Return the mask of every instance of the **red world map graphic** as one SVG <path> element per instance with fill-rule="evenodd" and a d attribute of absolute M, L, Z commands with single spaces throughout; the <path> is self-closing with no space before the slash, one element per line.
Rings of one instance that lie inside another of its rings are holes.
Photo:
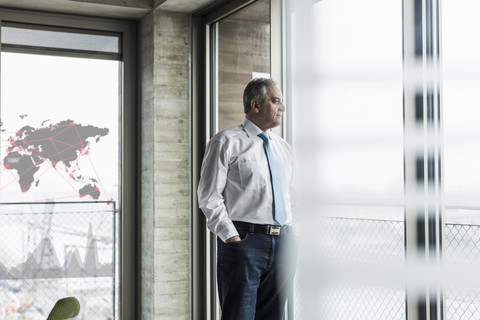
<path fill-rule="evenodd" d="M 90 197 L 96 200 L 102 194 L 106 194 L 89 153 L 91 146 L 109 133 L 109 128 L 100 128 L 89 125 L 82 125 L 70 120 L 66 120 L 45 127 L 35 128 L 27 125 L 15 132 L 2 132 L 1 145 L 5 152 L 0 171 L 0 192 L 13 183 L 18 183 L 21 192 L 27 192 L 33 187 L 38 185 L 42 176 L 49 171 L 53 170 L 63 178 L 66 183 L 75 193 L 75 197 Z M 79 169 L 79 160 L 83 157 L 87 157 L 96 176 L 92 177 L 84 176 Z M 77 188 L 80 183 L 81 187 Z"/>

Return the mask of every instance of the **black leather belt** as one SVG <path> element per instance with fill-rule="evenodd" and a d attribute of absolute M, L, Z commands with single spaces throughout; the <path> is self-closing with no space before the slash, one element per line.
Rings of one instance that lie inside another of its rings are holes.
<path fill-rule="evenodd" d="M 286 226 L 272 225 L 263 225 L 244 222 L 238 221 L 233 221 L 233 223 L 237 229 L 238 230 L 246 231 L 252 233 L 257 233 L 271 235 L 279 235 L 283 233 L 289 233 L 290 231 L 290 227 Z"/>

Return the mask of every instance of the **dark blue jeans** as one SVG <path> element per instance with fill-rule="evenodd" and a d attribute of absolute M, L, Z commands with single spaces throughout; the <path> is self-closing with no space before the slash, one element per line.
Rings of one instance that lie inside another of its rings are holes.
<path fill-rule="evenodd" d="M 242 242 L 225 243 L 218 238 L 217 243 L 218 247 L 217 258 L 217 275 L 219 296 L 222 313 L 221 320 L 280 320 L 284 318 L 285 303 L 293 280 L 295 257 L 290 256 L 295 254 L 289 248 L 293 241 L 291 235 L 287 234 L 276 236 L 239 231 Z"/>

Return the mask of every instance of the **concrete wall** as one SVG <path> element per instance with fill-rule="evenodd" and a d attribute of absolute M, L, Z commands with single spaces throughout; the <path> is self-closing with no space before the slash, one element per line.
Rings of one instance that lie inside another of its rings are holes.
<path fill-rule="evenodd" d="M 154 216 L 154 183 L 153 179 L 154 175 L 154 125 L 153 116 L 154 112 L 153 81 L 153 14 L 150 14 L 139 23 L 139 63 L 140 95 L 141 99 L 140 103 L 141 109 L 141 181 L 141 219 L 140 223 L 141 235 L 140 233 L 141 276 L 139 288 L 141 303 L 141 318 L 146 320 L 153 319 L 154 293 L 154 261 L 152 252 L 154 248 L 154 230 L 153 226 Z"/>
<path fill-rule="evenodd" d="M 190 15 L 156 10 L 140 20 L 139 34 L 140 60 L 141 132 L 142 143 L 141 148 L 142 185 L 141 208 L 141 278 L 140 282 L 141 298 L 141 319 L 190 319 L 190 313 L 190 204 L 190 57 Z"/>

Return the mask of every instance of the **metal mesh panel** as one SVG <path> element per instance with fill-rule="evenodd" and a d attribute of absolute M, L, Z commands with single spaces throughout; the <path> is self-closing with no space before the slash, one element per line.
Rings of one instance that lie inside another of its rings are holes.
<path fill-rule="evenodd" d="M 405 319 L 405 291 L 403 283 L 395 280 L 391 281 L 353 281 L 348 281 L 356 271 L 354 266 L 363 265 L 374 265 L 387 270 L 392 266 L 404 266 L 404 223 L 396 221 L 351 219 L 341 218 L 328 218 L 323 220 L 321 240 L 318 248 L 321 253 L 321 259 L 345 267 L 349 270 L 335 270 L 335 281 L 317 282 L 313 278 L 311 282 L 318 286 L 318 317 L 322 319 L 349 320 L 353 319 L 360 320 L 388 320 Z M 302 306 L 299 298 L 296 302 L 295 319 L 302 319 Z"/>
<path fill-rule="evenodd" d="M 69 296 L 75 296 L 81 303 L 81 319 L 115 319 L 115 245 L 115 219 L 116 211 L 112 203 L 96 203 L 58 203 L 2 204 L 0 214 L 0 319 L 45 319 L 57 300 Z"/>
<path fill-rule="evenodd" d="M 345 263 L 360 263 L 379 264 L 387 266 L 404 265 L 404 226 L 402 222 L 377 220 L 340 219 L 326 219 L 326 230 L 328 230 L 328 236 L 335 240 L 329 248 L 324 248 L 326 257 L 341 260 Z M 374 286 L 367 284 L 363 285 L 358 283 L 352 284 L 342 282 L 323 291 L 324 307 L 325 319 L 363 319 L 368 320 L 379 319 L 405 319 L 405 299 L 404 290 L 400 284 L 390 286 Z"/>
<path fill-rule="evenodd" d="M 396 221 L 348 219 L 340 218 L 329 218 L 324 221 L 325 225 L 323 239 L 319 248 L 323 253 L 325 259 L 332 259 L 354 264 L 364 262 L 382 264 L 386 267 L 404 264 L 404 223 Z M 386 286 L 361 285 L 340 281 L 336 284 L 330 285 L 323 289 L 318 296 L 319 310 L 322 319 L 363 319 L 367 320 L 406 319 L 405 306 L 405 292 L 403 283 L 396 283 Z M 468 271 L 475 270 L 480 264 L 480 226 L 456 224 L 446 224 L 444 235 L 444 266 L 454 266 L 453 271 L 457 267 L 466 266 Z M 480 319 L 480 290 L 476 282 L 464 277 L 457 282 L 455 277 L 461 275 L 463 269 L 458 269 L 451 279 L 447 279 L 444 292 L 445 318 L 449 320 L 472 320 Z M 295 302 L 295 319 L 302 319 L 302 305 L 298 298 Z M 320 287 L 323 283 L 317 283 Z"/>
<path fill-rule="evenodd" d="M 453 269 L 455 273 L 448 275 L 454 281 L 447 281 L 444 297 L 445 301 L 446 319 L 451 320 L 472 320 L 480 319 L 480 290 L 477 285 L 479 281 L 472 281 L 477 278 L 478 267 L 480 267 L 480 226 L 474 225 L 448 224 L 445 227 L 444 252 L 444 261 L 446 266 L 455 266 Z M 460 268 L 464 268 L 468 271 L 474 270 L 474 275 L 466 276 L 462 272 Z M 459 271 L 455 271 L 456 266 Z"/>
<path fill-rule="evenodd" d="M 379 287 L 342 284 L 328 288 L 320 298 L 324 307 L 322 311 L 322 319 L 362 319 L 366 320 L 405 319 L 405 292 L 401 287 L 397 288 L 383 286 Z"/>
<path fill-rule="evenodd" d="M 404 222 L 380 220 L 353 219 L 347 218 L 329 218 L 324 221 L 325 225 L 322 230 L 329 232 L 324 237 L 330 241 L 321 247 L 327 256 L 353 261 L 396 265 L 404 263 Z"/>

